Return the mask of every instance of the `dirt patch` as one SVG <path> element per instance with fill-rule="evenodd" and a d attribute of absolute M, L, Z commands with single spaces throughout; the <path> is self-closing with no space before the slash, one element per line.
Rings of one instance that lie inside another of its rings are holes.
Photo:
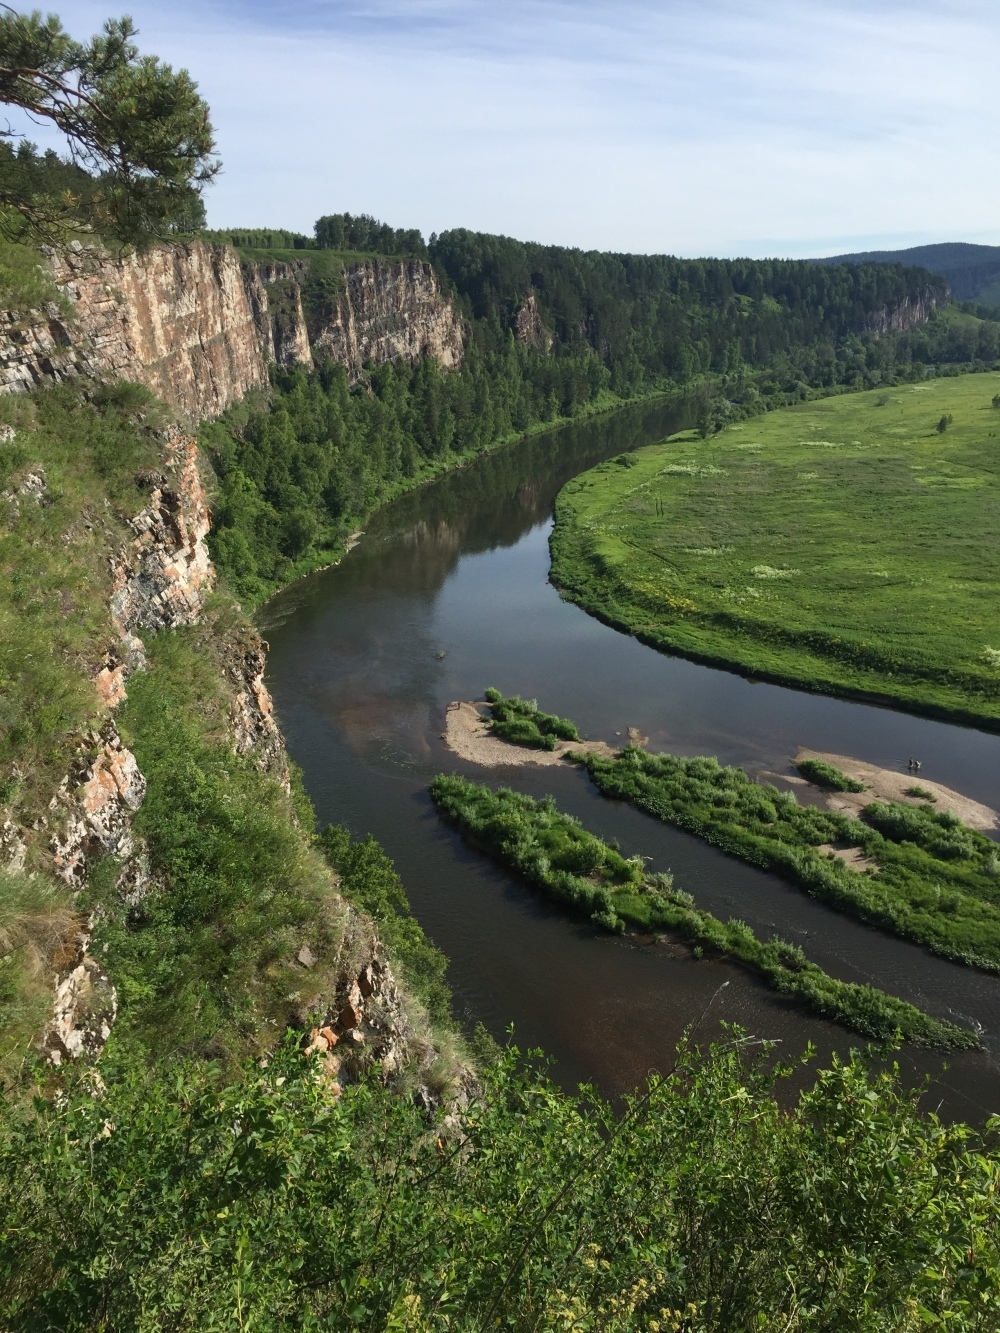
<path fill-rule="evenodd" d="M 568 753 L 595 753 L 614 758 L 618 752 L 604 742 L 560 742 L 553 751 L 540 750 L 514 744 L 501 739 L 491 732 L 487 719 L 478 709 L 488 707 L 485 703 L 478 704 L 468 701 L 456 701 L 449 704 L 446 713 L 446 728 L 442 737 L 449 749 L 462 759 L 486 767 L 498 767 L 518 765 L 554 766 L 563 763 Z"/>
<path fill-rule="evenodd" d="M 1000 816 L 992 809 L 923 776 L 886 769 L 847 756 L 815 751 L 800 747 L 796 754 L 796 760 L 813 759 L 825 762 L 865 785 L 866 790 L 860 793 L 823 791 L 827 808 L 854 815 L 873 800 L 893 801 L 913 805 L 925 804 L 920 799 L 906 794 L 906 787 L 921 786 L 935 797 L 932 809 L 952 813 L 969 827 L 984 832 L 995 832 L 1000 826 Z"/>
<path fill-rule="evenodd" d="M 822 854 L 832 853 L 850 869 L 860 873 L 866 870 L 878 870 L 879 866 L 873 861 L 866 857 L 861 849 L 857 847 L 840 847 L 828 844 L 817 846 L 816 851 Z"/>

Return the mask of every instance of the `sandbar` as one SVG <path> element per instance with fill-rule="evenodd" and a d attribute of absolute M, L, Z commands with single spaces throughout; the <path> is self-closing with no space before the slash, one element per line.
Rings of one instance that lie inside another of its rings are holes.
<path fill-rule="evenodd" d="M 486 702 L 454 701 L 447 706 L 446 727 L 443 738 L 448 748 L 461 759 L 486 767 L 500 767 L 516 765 L 554 766 L 562 764 L 569 753 L 594 753 L 613 758 L 619 753 L 603 741 L 560 741 L 552 751 L 541 750 L 508 742 L 494 735 L 489 726 L 488 716 L 478 710 L 488 708 Z"/>

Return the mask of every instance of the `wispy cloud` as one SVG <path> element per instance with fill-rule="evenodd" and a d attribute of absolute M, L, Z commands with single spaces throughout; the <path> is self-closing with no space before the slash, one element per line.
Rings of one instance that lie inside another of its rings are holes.
<path fill-rule="evenodd" d="M 259 0 L 143 1 L 132 6 L 145 46 L 192 71 L 212 105 L 226 168 L 209 202 L 216 224 L 284 224 L 308 230 L 319 213 L 345 208 L 432 230 L 461 225 L 583 246 L 685 253 L 799 253 L 949 238 L 1000 240 L 995 78 L 1000 52 L 1000 14 L 993 0 L 756 0 L 292 0 L 279 6 Z M 89 0 L 67 0 L 60 13 L 74 32 L 94 29 L 108 11 Z"/>

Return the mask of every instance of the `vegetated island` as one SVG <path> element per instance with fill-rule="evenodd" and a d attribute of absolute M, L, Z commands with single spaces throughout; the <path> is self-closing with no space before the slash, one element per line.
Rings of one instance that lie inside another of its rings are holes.
<path fill-rule="evenodd" d="M 515 696 L 506 699 L 492 687 L 485 691 L 485 702 L 455 701 L 448 705 L 443 738 L 450 749 L 462 759 L 488 767 L 530 764 L 548 766 L 559 764 L 572 753 L 602 753 L 613 756 L 616 752 L 604 742 L 582 741 L 574 724 L 539 711 L 535 702 L 522 700 Z M 481 707 L 489 709 L 487 715 L 479 711 Z"/>
<path fill-rule="evenodd" d="M 553 582 L 581 607 L 655 647 L 765 679 L 850 697 L 871 698 L 928 714 L 1000 727 L 1000 511 L 995 490 L 1000 463 L 1000 375 L 989 373 L 813 401 L 733 425 L 707 439 L 689 431 L 599 466 L 571 481 L 558 496 L 551 545 Z"/>
<path fill-rule="evenodd" d="M 828 975 L 797 946 L 777 938 L 762 940 L 742 920 L 723 921 L 696 908 L 692 896 L 674 888 L 671 874 L 648 874 L 640 857 L 628 858 L 588 831 L 576 819 L 559 811 L 551 797 L 540 800 L 505 788 L 497 790 L 458 776 L 439 775 L 431 785 L 431 794 L 440 813 L 491 854 L 547 894 L 588 915 L 595 924 L 616 932 L 630 926 L 642 931 L 667 931 L 680 935 L 700 954 L 705 948 L 731 958 L 754 970 L 779 992 L 794 997 L 824 1017 L 832 1019 L 871 1039 L 890 1039 L 899 1036 L 919 1044 L 967 1049 L 980 1045 L 977 1034 L 935 1017 L 870 985 L 843 982 Z"/>
<path fill-rule="evenodd" d="M 598 741 L 578 747 L 568 744 L 547 756 L 550 762 L 583 762 L 599 791 L 612 798 L 630 801 L 646 813 L 691 832 L 734 856 L 780 876 L 815 897 L 870 924 L 920 944 L 953 961 L 1000 973 L 1000 848 L 980 830 L 996 826 L 997 813 L 934 782 L 921 788 L 910 778 L 859 761 L 800 750 L 796 763 L 814 776 L 813 789 L 824 793 L 824 805 L 800 805 L 792 792 L 782 792 L 710 757 L 683 758 L 668 754 L 649 755 L 633 738 L 620 752 Z M 483 734 L 481 750 L 470 744 L 461 757 L 489 766 L 530 762 L 531 750 Z M 479 717 L 470 703 L 464 717 Z M 781 778 L 791 784 L 809 779 Z M 850 772 L 831 763 L 837 758 Z M 962 821 L 967 813 L 976 823 Z"/>

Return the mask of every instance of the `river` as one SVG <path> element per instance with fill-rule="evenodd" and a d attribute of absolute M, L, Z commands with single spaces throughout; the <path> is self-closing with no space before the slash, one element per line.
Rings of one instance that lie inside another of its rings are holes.
<path fill-rule="evenodd" d="M 909 755 L 921 758 L 922 774 L 994 806 L 1000 804 L 1000 736 L 883 709 L 765 684 L 661 654 L 603 625 L 561 598 L 548 581 L 552 501 L 565 481 L 609 456 L 657 440 L 684 424 L 678 408 L 647 404 L 542 435 L 494 453 L 384 508 L 342 564 L 298 582 L 270 601 L 258 618 L 270 646 L 268 681 L 292 758 L 300 765 L 320 819 L 374 834 L 394 859 L 421 925 L 448 956 L 457 1015 L 469 1028 L 480 1021 L 499 1038 L 512 1023 L 519 1046 L 544 1048 L 564 1083 L 594 1082 L 611 1095 L 635 1087 L 650 1069 L 665 1069 L 686 1026 L 706 1041 L 727 1021 L 779 1042 L 789 1057 L 812 1042 L 822 1056 L 859 1042 L 837 1026 L 813 1019 L 729 962 L 692 959 L 685 950 L 604 934 L 534 895 L 526 886 L 466 846 L 435 814 L 426 790 L 433 774 L 448 770 L 554 797 L 592 830 L 670 870 L 703 908 L 802 944 L 810 957 L 838 978 L 874 983 L 939 1015 L 982 1027 L 984 1050 L 958 1055 L 906 1050 L 899 1059 L 908 1073 L 933 1075 L 930 1099 L 948 1114 L 977 1121 L 1000 1108 L 1000 979 L 953 964 L 836 913 L 792 888 L 630 808 L 601 798 L 577 769 L 482 770 L 459 762 L 440 741 L 449 701 L 481 697 L 486 685 L 538 699 L 542 707 L 574 720 L 584 735 L 611 741 L 631 725 L 650 737 L 650 749 L 712 755 L 749 771 L 787 773 L 798 744 L 904 769 Z"/>

